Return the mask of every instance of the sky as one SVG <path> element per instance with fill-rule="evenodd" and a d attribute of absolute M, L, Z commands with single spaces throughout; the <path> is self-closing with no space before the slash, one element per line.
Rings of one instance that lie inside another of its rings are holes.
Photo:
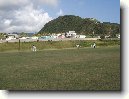
<path fill-rule="evenodd" d="M 37 32 L 48 22 L 60 16 L 67 15 L 74 15 L 79 16 L 83 18 L 94 18 L 102 22 L 109 22 L 116 23 L 120 23 L 120 1 L 118 0 L 0 0 L 0 32 L 5 32 L 9 33 L 16 32 Z"/>

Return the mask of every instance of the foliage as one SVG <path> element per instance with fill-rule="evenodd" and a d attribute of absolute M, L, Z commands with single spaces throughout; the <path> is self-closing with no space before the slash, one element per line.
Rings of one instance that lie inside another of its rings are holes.
<path fill-rule="evenodd" d="M 100 37 L 101 39 L 105 39 L 105 35 L 102 34 Z"/>
<path fill-rule="evenodd" d="M 94 34 L 98 34 L 99 35 L 101 34 L 114 36 L 114 34 L 119 34 L 120 32 L 120 24 L 115 23 L 105 22 L 102 23 L 95 19 L 91 18 L 82 18 L 78 16 L 70 15 L 64 15 L 66 16 L 61 16 L 51 21 L 44 25 L 44 26 L 38 33 L 38 34 L 47 35 L 49 33 L 62 33 L 70 31 L 76 31 L 76 33 L 81 34 L 87 35 L 91 35 L 94 36 Z"/>
<path fill-rule="evenodd" d="M 29 35 L 27 33 L 23 32 L 21 34 L 20 32 L 20 37 L 27 37 Z"/>
<path fill-rule="evenodd" d="M 6 33 L 0 33 L 0 39 L 5 39 L 6 37 Z"/>

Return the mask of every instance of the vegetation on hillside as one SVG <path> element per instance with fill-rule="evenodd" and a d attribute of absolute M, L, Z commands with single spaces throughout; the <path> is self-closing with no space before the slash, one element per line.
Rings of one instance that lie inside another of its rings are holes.
<path fill-rule="evenodd" d="M 6 33 L 0 33 L 0 39 L 5 39 L 6 37 L 6 35 L 5 37 Z"/>
<path fill-rule="evenodd" d="M 78 16 L 70 15 L 64 15 L 66 16 L 61 16 L 55 19 L 50 21 L 46 24 L 44 26 L 38 33 L 38 34 L 47 35 L 48 33 L 52 34 L 53 33 L 62 33 L 70 31 L 77 31 L 75 32 L 79 34 L 90 35 L 111 35 L 111 37 L 114 37 L 115 35 L 120 33 L 120 24 L 115 23 L 105 22 L 101 23 L 101 22 L 95 19 L 91 18 L 82 18 Z"/>

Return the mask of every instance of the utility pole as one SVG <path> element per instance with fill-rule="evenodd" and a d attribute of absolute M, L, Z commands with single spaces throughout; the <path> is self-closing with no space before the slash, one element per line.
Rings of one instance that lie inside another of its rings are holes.
<path fill-rule="evenodd" d="M 19 48 L 18 48 L 20 52 L 20 39 L 19 40 L 19 45 L 18 43 L 19 47 Z"/>

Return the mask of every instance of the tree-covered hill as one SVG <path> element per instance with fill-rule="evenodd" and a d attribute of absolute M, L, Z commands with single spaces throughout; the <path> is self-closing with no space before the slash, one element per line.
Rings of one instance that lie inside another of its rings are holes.
<path fill-rule="evenodd" d="M 91 18 L 82 18 L 78 16 L 70 15 L 64 15 L 66 16 L 61 16 L 55 19 L 50 21 L 44 25 L 44 27 L 37 33 L 39 34 L 43 34 L 45 35 L 49 33 L 62 33 L 70 31 L 76 31 L 76 33 L 80 34 L 89 35 L 93 35 L 91 34 L 98 35 L 96 34 L 101 35 L 99 34 L 104 35 L 109 35 L 114 36 L 116 34 L 120 33 L 120 24 L 115 23 L 105 22 L 101 23 L 101 22 L 95 19 Z"/>

